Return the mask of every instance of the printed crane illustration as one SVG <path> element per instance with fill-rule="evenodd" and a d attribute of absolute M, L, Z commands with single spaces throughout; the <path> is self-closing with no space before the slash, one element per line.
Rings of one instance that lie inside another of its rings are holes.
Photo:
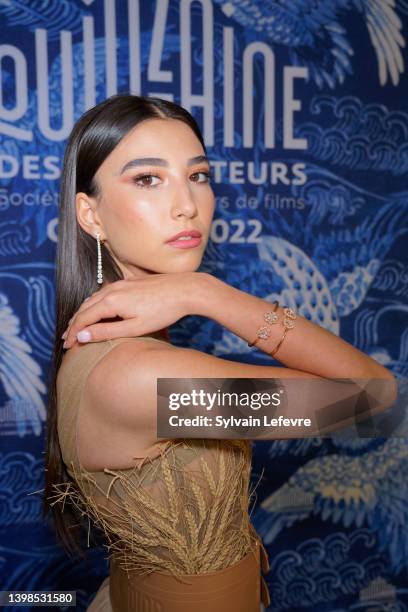
<path fill-rule="evenodd" d="M 375 449 L 358 456 L 336 454 L 314 458 L 295 472 L 285 484 L 262 501 L 254 519 L 255 526 L 266 544 L 270 543 L 284 530 L 301 521 L 314 516 L 344 528 L 357 527 L 367 527 L 377 535 L 379 550 L 388 552 L 394 566 L 392 570 L 399 571 L 406 566 L 408 557 L 408 538 L 405 526 L 408 519 L 408 508 L 406 502 L 408 490 L 408 481 L 406 477 L 408 463 L 408 447 L 404 438 L 391 438 Z"/>
<path fill-rule="evenodd" d="M 292 64 L 308 67 L 310 76 L 320 89 L 326 85 L 333 89 L 339 83 L 343 83 L 347 73 L 352 74 L 353 70 L 351 61 L 354 51 L 348 39 L 346 29 L 341 23 L 342 17 L 348 17 L 354 13 L 361 16 L 364 20 L 377 58 L 379 79 L 382 86 L 386 85 L 390 77 L 393 85 L 397 85 L 404 70 L 404 62 L 401 50 L 406 45 L 401 32 L 402 24 L 395 9 L 395 0 L 307 0 L 230 0 L 213 0 L 220 5 L 224 14 L 237 22 L 246 28 L 252 28 L 255 32 L 264 34 L 270 42 L 287 47 Z M 408 5 L 402 0 L 398 5 L 405 13 Z"/>
<path fill-rule="evenodd" d="M 45 420 L 46 416 L 44 401 L 40 394 L 46 394 L 46 387 L 41 379 L 42 371 L 40 366 L 31 355 L 32 350 L 29 344 L 20 337 L 20 321 L 12 309 L 5 294 L 0 291 L 0 381 L 6 394 L 10 399 L 10 405 L 16 413 L 16 424 L 20 433 L 26 433 L 26 425 L 28 420 L 36 435 L 40 435 L 42 430 L 42 424 Z M 19 414 L 23 408 L 24 415 Z"/>

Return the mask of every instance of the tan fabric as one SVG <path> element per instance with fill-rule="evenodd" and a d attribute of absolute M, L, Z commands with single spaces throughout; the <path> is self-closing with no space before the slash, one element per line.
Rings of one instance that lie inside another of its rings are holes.
<path fill-rule="evenodd" d="M 249 483 L 251 463 L 250 441 L 190 439 L 159 441 L 140 457 L 135 451 L 135 467 L 126 469 L 111 469 L 107 466 L 103 471 L 88 471 L 81 466 L 77 454 L 77 426 L 83 388 L 91 370 L 121 339 L 85 345 L 70 363 L 61 365 L 57 381 L 58 429 L 63 459 L 72 482 L 62 484 L 54 483 L 55 503 L 63 503 L 67 495 L 82 513 L 104 532 L 111 563 L 110 580 L 105 580 L 89 609 L 119 612 L 151 610 L 170 612 L 187 609 L 180 607 L 179 596 L 188 589 L 195 611 L 205 610 L 206 596 L 202 593 L 216 591 L 223 582 L 230 584 L 219 598 L 212 596 L 211 612 L 228 612 L 227 601 L 234 612 L 259 612 L 260 596 L 266 606 L 270 601 L 264 581 L 260 581 L 260 551 L 263 571 L 268 569 L 267 556 L 250 522 L 248 508 L 250 498 Z M 253 601 L 253 607 L 237 608 L 239 601 Z M 194 581 L 188 586 L 185 579 L 194 575 Z M 243 574 L 256 578 L 243 580 Z"/>
<path fill-rule="evenodd" d="M 99 588 L 95 596 L 87 608 L 86 612 L 113 612 L 110 597 L 110 575 L 104 579 Z"/>

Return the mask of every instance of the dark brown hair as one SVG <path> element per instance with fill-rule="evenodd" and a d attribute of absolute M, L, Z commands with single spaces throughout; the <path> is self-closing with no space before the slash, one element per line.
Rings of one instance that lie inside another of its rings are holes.
<path fill-rule="evenodd" d="M 69 138 L 64 155 L 60 188 L 58 238 L 56 259 L 55 294 L 56 324 L 52 359 L 50 368 L 45 459 L 45 486 L 43 500 L 43 517 L 51 513 L 57 536 L 68 553 L 77 553 L 83 557 L 81 542 L 81 520 L 77 510 L 66 500 L 63 509 L 56 503 L 51 505 L 51 498 L 54 493 L 53 484 L 69 483 L 71 480 L 63 461 L 58 436 L 56 379 L 63 355 L 63 341 L 61 337 L 70 319 L 86 298 L 100 288 L 96 280 L 97 258 L 96 241 L 77 222 L 75 200 L 76 193 L 81 191 L 91 196 L 99 195 L 95 175 L 102 163 L 129 131 L 144 120 L 156 118 L 171 118 L 183 121 L 193 130 L 206 152 L 204 141 L 198 124 L 189 112 L 177 104 L 163 99 L 118 93 L 85 112 L 74 126 Z M 105 281 L 112 282 L 123 279 L 123 275 L 108 251 L 101 242 Z"/>

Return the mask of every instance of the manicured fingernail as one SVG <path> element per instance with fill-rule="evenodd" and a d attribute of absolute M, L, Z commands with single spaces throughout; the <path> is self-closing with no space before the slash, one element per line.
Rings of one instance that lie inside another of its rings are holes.
<path fill-rule="evenodd" d="M 61 337 L 63 339 L 65 339 L 67 335 L 67 331 L 65 331 Z"/>
<path fill-rule="evenodd" d="M 63 348 L 66 348 L 67 347 L 67 343 L 65 341 L 63 344 Z"/>
<path fill-rule="evenodd" d="M 87 330 L 81 330 L 81 331 L 77 333 L 77 337 L 78 341 L 83 342 L 88 342 L 91 338 L 91 333 Z"/>
<path fill-rule="evenodd" d="M 84 299 L 84 302 L 90 299 L 90 297 L 88 297 Z"/>

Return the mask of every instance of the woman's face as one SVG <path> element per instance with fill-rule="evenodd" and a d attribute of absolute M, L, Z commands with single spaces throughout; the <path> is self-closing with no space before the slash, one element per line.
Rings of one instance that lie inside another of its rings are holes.
<path fill-rule="evenodd" d="M 95 176 L 99 189 L 99 197 L 92 198 L 82 193 L 77 193 L 77 208 L 78 220 L 83 228 L 94 236 L 98 230 L 102 239 L 123 272 L 125 278 L 155 273 L 195 271 L 199 266 L 208 241 L 215 201 L 208 175 L 210 168 L 201 144 L 189 126 L 177 119 L 147 119 L 137 126 L 127 134 L 100 166 Z M 184 248 L 181 241 L 177 245 L 166 243 L 169 239 L 183 230 L 198 230 L 201 234 L 200 245 Z"/>

